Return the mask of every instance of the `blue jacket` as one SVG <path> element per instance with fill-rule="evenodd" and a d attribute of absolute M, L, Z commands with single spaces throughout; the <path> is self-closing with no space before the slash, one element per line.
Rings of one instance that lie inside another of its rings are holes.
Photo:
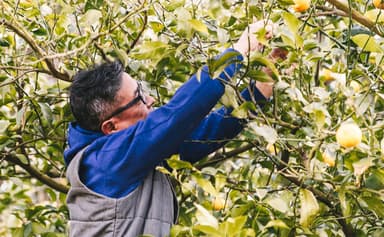
<path fill-rule="evenodd" d="M 211 80 L 206 68 L 202 72 L 199 83 L 195 75 L 179 88 L 168 103 L 151 112 L 145 119 L 128 128 L 106 136 L 100 132 L 85 130 L 75 123 L 70 124 L 68 134 L 68 147 L 64 153 L 65 162 L 68 165 L 73 157 L 84 147 L 89 145 L 83 157 L 79 172 L 81 180 L 87 187 L 96 192 L 114 198 L 123 197 L 131 192 L 143 181 L 147 174 L 164 160 L 174 154 L 180 154 L 181 159 L 193 162 L 197 161 L 224 145 L 226 142 L 195 142 L 199 141 L 209 141 L 222 140 L 235 137 L 242 129 L 242 121 L 230 115 L 231 110 L 223 107 L 211 113 L 210 112 L 224 93 L 224 86 L 220 80 Z M 238 71 L 241 65 L 235 63 L 226 67 L 220 78 L 228 79 Z M 260 101 L 265 99 L 259 91 L 255 89 L 255 98 Z M 245 99 L 250 99 L 249 91 L 245 90 L 241 93 Z M 238 60 L 242 60 L 242 56 L 238 56 Z"/>

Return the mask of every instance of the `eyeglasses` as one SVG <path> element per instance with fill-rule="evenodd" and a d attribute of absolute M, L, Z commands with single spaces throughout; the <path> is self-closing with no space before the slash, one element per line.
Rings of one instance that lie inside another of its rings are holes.
<path fill-rule="evenodd" d="M 141 101 L 145 104 L 147 104 L 146 97 L 144 91 L 140 82 L 138 80 L 137 83 L 137 91 L 136 89 L 137 96 L 132 100 L 125 105 L 117 109 L 107 117 L 103 120 L 105 121 L 108 120 L 126 110 L 132 107 L 140 101 Z"/>

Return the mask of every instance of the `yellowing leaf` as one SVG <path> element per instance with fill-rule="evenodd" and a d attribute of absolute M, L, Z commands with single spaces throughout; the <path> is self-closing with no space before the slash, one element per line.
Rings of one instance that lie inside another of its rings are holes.
<path fill-rule="evenodd" d="M 315 216 L 316 216 L 320 209 L 319 205 L 316 198 L 315 197 L 311 191 L 305 189 L 301 189 L 300 192 L 300 199 L 301 203 L 300 214 L 300 224 L 305 227 L 308 227 L 311 223 Z"/>
<path fill-rule="evenodd" d="M 350 203 L 347 197 L 346 198 L 346 193 L 344 189 L 345 188 L 341 189 L 340 190 L 338 194 L 339 200 L 340 200 L 340 204 L 343 215 L 344 216 L 346 217 L 350 215 L 352 210 Z"/>
<path fill-rule="evenodd" d="M 81 19 L 81 23 L 83 24 L 83 27 L 90 27 L 94 28 L 99 26 L 100 24 L 100 22 L 99 22 L 102 15 L 101 11 L 94 9 L 90 9 L 85 13 Z"/>
<path fill-rule="evenodd" d="M 282 15 L 285 23 L 290 31 L 294 34 L 296 34 L 298 31 L 300 26 L 300 22 L 296 16 L 288 12 L 284 12 Z"/>
<path fill-rule="evenodd" d="M 191 25 L 193 29 L 199 32 L 206 34 L 208 34 L 208 29 L 206 25 L 202 22 L 199 20 L 195 19 L 191 19 L 187 21 L 191 24 Z"/>
<path fill-rule="evenodd" d="M 203 225 L 196 225 L 192 228 L 195 230 L 201 231 L 203 233 L 207 234 L 207 236 L 216 237 L 222 237 L 222 233 L 218 230 L 211 226 Z"/>
<path fill-rule="evenodd" d="M 384 22 L 384 11 L 379 9 L 373 9 L 371 10 L 370 10 L 366 12 L 365 12 L 364 16 L 371 20 L 371 21 L 376 22 Z"/>
<path fill-rule="evenodd" d="M 247 220 L 247 216 L 240 216 L 233 218 L 229 218 L 224 222 L 220 223 L 219 230 L 221 234 L 222 232 L 221 236 L 223 236 L 223 233 L 226 233 L 225 236 L 239 236 L 239 234 L 244 226 Z"/>
<path fill-rule="evenodd" d="M 238 107 L 238 103 L 236 98 L 237 98 L 235 90 L 231 87 L 226 85 L 225 88 L 225 92 L 221 99 L 222 104 L 228 108 L 236 108 Z"/>
<path fill-rule="evenodd" d="M 163 30 L 164 27 L 163 24 L 162 24 L 159 22 L 153 21 L 149 23 L 154 32 L 157 33 Z"/>
<path fill-rule="evenodd" d="M 210 226 L 216 229 L 218 228 L 219 224 L 217 219 L 207 210 L 202 206 L 198 204 L 194 203 L 194 204 L 197 209 L 196 216 L 197 222 L 201 225 L 206 226 Z"/>
<path fill-rule="evenodd" d="M 372 52 L 376 52 L 380 53 L 383 51 L 379 44 L 377 43 L 373 37 L 367 34 L 358 34 L 352 37 L 351 36 L 352 41 L 362 49 L 365 51 Z"/>
<path fill-rule="evenodd" d="M 219 195 L 217 191 L 209 180 L 205 179 L 199 175 L 198 174 L 194 174 L 193 176 L 197 184 L 206 192 L 212 195 L 213 196 L 217 196 Z"/>
<path fill-rule="evenodd" d="M 269 126 L 265 125 L 259 126 L 255 123 L 249 123 L 250 126 L 256 134 L 263 137 L 268 143 L 273 144 L 275 143 L 278 138 L 278 135 L 275 129 Z"/>
<path fill-rule="evenodd" d="M 125 67 L 127 66 L 129 62 L 129 58 L 127 54 L 123 49 L 117 48 L 113 51 L 115 52 L 117 57 L 124 66 Z"/>

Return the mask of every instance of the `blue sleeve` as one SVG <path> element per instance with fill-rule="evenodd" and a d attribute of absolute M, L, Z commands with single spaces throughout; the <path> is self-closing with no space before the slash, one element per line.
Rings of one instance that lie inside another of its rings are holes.
<path fill-rule="evenodd" d="M 170 101 L 165 105 L 155 110 L 149 114 L 147 118 L 126 129 L 101 138 L 92 144 L 86 152 L 87 159 L 82 162 L 85 172 L 81 180 L 86 180 L 86 185 L 95 191 L 110 197 L 120 197 L 125 195 L 134 189 L 148 174 L 152 170 L 166 158 L 178 152 L 181 144 L 200 123 L 213 108 L 224 92 L 224 85 L 218 80 L 213 80 L 209 75 L 206 69 L 201 72 L 200 81 L 196 79 L 196 75 L 192 76 L 187 82 L 180 87 Z M 231 77 L 238 71 L 239 66 L 236 62 L 226 67 L 220 77 L 227 80 Z M 99 173 L 91 170 L 96 165 Z"/>
<path fill-rule="evenodd" d="M 225 145 L 228 140 L 236 136 L 243 128 L 244 120 L 231 116 L 232 109 L 221 107 L 221 108 L 213 112 L 205 118 L 181 146 L 180 153 L 180 158 L 191 162 L 195 162 L 203 158 L 214 151 Z M 259 91 L 255 86 L 253 86 L 254 90 L 253 92 L 255 101 L 262 107 L 267 100 Z M 248 101 L 252 99 L 249 90 L 245 89 L 241 94 L 244 99 Z"/>

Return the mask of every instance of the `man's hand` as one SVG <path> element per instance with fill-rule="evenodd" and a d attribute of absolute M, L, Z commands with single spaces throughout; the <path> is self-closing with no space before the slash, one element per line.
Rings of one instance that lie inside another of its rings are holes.
<path fill-rule="evenodd" d="M 251 52 L 256 50 L 260 51 L 263 46 L 257 39 L 256 33 L 260 31 L 264 27 L 266 31 L 265 36 L 266 40 L 272 38 L 274 25 L 270 20 L 266 22 L 261 20 L 251 24 L 245 30 L 242 34 L 238 41 L 235 43 L 233 48 L 241 53 L 245 58 Z M 262 82 L 256 81 L 256 86 L 263 96 L 268 99 L 272 96 L 273 92 L 273 88 L 274 82 Z M 274 48 L 269 56 L 269 57 L 273 62 L 277 62 L 278 59 L 285 60 L 289 52 L 284 49 L 278 48 Z M 272 74 L 268 68 L 264 68 L 264 71 L 268 74 Z"/>
<path fill-rule="evenodd" d="M 256 33 L 260 31 L 263 28 L 265 28 L 266 32 L 265 36 L 267 40 L 268 39 L 272 37 L 273 29 L 273 23 L 270 21 L 265 22 L 261 20 L 256 22 L 249 25 L 242 34 L 238 41 L 234 44 L 233 48 L 238 51 L 244 56 L 248 56 L 249 52 L 257 50 L 261 50 L 263 45 L 257 40 L 257 36 Z"/>
<path fill-rule="evenodd" d="M 262 82 L 256 81 L 256 86 L 258 89 L 263 95 L 267 99 L 271 97 L 273 93 L 273 88 L 274 82 Z M 287 57 L 288 52 L 286 49 L 280 48 L 274 48 L 270 54 L 269 55 L 270 60 L 275 63 L 279 60 L 285 60 Z M 270 76 L 272 76 L 272 72 L 269 68 L 265 67 L 262 70 Z"/>

